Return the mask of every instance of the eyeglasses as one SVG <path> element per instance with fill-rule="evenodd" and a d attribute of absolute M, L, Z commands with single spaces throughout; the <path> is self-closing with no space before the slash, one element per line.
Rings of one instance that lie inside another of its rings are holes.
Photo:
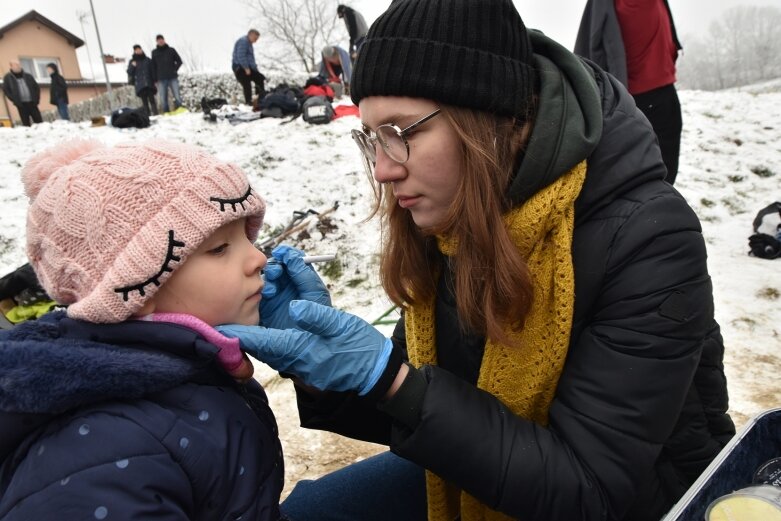
<path fill-rule="evenodd" d="M 371 177 L 377 158 L 377 142 L 381 145 L 386 155 L 395 162 L 403 164 L 408 160 L 410 150 L 407 136 L 415 129 L 440 113 L 441 109 L 438 109 L 403 129 L 393 124 L 385 124 L 378 126 L 373 135 L 367 135 L 363 130 L 357 129 L 351 131 L 352 136 L 362 153 L 367 174 Z"/>

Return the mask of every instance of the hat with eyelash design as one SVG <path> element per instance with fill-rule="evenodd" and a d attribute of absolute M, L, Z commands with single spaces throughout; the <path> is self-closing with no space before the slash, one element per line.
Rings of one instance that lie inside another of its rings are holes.
<path fill-rule="evenodd" d="M 21 173 L 30 204 L 27 219 L 27 255 L 43 287 L 55 301 L 69 306 L 67 312 L 70 317 L 98 323 L 122 322 L 138 310 L 205 239 L 223 224 L 247 217 L 247 236 L 254 242 L 265 212 L 265 201 L 250 187 L 247 177 L 237 166 L 222 162 L 193 146 L 156 140 L 148 142 L 106 147 L 94 141 L 73 141 L 45 151 L 31 159 Z"/>

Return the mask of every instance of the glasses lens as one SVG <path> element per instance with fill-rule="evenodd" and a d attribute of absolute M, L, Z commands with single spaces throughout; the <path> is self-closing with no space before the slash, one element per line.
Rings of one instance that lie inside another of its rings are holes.
<path fill-rule="evenodd" d="M 376 163 L 376 153 L 374 145 L 370 140 L 370 139 L 363 131 L 355 129 L 351 133 L 354 140 L 364 156 L 367 159 L 372 163 Z"/>
<path fill-rule="evenodd" d="M 397 162 L 402 163 L 406 162 L 408 158 L 408 150 L 407 143 L 395 128 L 389 125 L 382 125 L 378 127 L 376 132 L 378 141 L 381 143 L 386 154 L 392 159 Z"/>

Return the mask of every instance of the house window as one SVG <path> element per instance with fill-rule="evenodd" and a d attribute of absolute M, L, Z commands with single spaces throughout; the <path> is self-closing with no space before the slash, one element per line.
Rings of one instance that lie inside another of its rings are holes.
<path fill-rule="evenodd" d="M 27 72 L 33 76 L 38 81 L 43 80 L 45 81 L 50 79 L 50 76 L 46 68 L 47 64 L 51 63 L 55 63 L 61 72 L 61 66 L 58 58 L 50 57 L 39 57 L 37 58 L 20 58 L 20 64 L 25 72 Z"/>

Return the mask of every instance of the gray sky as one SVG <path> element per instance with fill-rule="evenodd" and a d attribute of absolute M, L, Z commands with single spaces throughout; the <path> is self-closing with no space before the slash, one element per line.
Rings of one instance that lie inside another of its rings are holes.
<path fill-rule="evenodd" d="M 255 23 L 249 17 L 249 12 L 243 0 L 93 0 L 105 53 L 126 57 L 131 53 L 133 44 L 140 43 L 148 53 L 154 45 L 154 36 L 159 33 L 187 59 L 187 55 L 196 54 L 207 68 L 228 71 L 230 64 L 230 55 L 234 41 Z M 90 54 L 96 64 L 99 52 L 90 10 L 89 0 L 0 0 L 0 27 L 33 8 L 84 40 L 84 30 Z M 539 29 L 568 48 L 572 48 L 580 19 L 586 0 L 513 0 L 527 26 Z M 678 31 L 685 49 L 687 35 L 703 34 L 711 22 L 720 17 L 724 10 L 739 5 L 768 5 L 781 9 L 781 0 L 669 0 Z M 391 3 L 386 0 L 342 0 L 362 13 L 370 24 Z M 87 50 L 83 47 L 78 51 L 82 67 L 82 75 L 91 76 L 86 62 Z M 85 12 L 89 15 L 83 29 L 78 17 L 78 12 Z M 256 51 L 262 71 L 262 46 L 258 45 Z"/>

